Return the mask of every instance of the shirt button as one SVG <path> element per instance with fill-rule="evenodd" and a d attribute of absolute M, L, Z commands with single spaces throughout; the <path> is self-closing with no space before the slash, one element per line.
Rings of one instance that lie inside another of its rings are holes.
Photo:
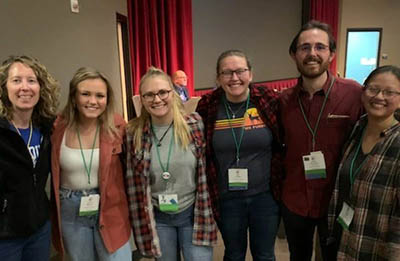
<path fill-rule="evenodd" d="M 100 225 L 99 228 L 100 229 L 102 230 L 104 227 L 104 225 Z"/>

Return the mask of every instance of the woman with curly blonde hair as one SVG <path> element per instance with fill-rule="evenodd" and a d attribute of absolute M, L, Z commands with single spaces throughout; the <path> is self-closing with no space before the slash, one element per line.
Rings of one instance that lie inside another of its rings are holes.
<path fill-rule="evenodd" d="M 185 260 L 200 261 L 212 260 L 212 247 L 216 242 L 216 226 L 213 217 L 206 178 L 205 167 L 205 142 L 203 132 L 203 124 L 200 116 L 196 113 L 184 116 L 182 101 L 174 89 L 170 78 L 162 71 L 153 67 L 141 78 L 139 89 L 143 106 L 140 116 L 130 122 L 127 132 L 127 172 L 126 179 L 131 221 L 133 228 L 136 245 L 142 254 L 155 257 L 160 261 L 177 261 L 181 251 Z"/>
<path fill-rule="evenodd" d="M 0 65 L 0 201 L 0 260 L 49 260 L 50 246 L 49 202 L 45 191 L 45 187 L 51 167 L 50 156 L 50 137 L 54 118 L 57 110 L 59 85 L 38 60 L 28 56 L 11 56 Z"/>

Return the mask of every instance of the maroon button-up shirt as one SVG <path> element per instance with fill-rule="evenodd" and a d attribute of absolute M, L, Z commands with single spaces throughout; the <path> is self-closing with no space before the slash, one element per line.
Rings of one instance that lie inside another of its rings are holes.
<path fill-rule="evenodd" d="M 312 153 L 312 135 L 307 126 L 299 105 L 298 97 L 300 97 L 306 116 L 313 130 L 314 129 L 326 94 L 328 90 L 333 76 L 329 75 L 324 88 L 315 93 L 311 100 L 309 95 L 302 87 L 302 81 L 300 77 L 297 87 L 285 90 L 279 98 L 280 114 L 280 121 L 283 138 L 286 148 L 284 163 L 286 177 L 283 182 L 282 201 L 289 210 L 299 215 L 306 217 L 318 218 L 326 215 L 335 180 L 337 170 L 342 154 L 342 147 L 354 125 L 363 111 L 361 101 L 362 88 L 359 84 L 351 80 L 336 78 L 329 95 L 317 130 L 316 137 L 315 151 L 322 151 L 325 159 L 327 177 L 323 179 L 306 180 L 302 156 Z"/>

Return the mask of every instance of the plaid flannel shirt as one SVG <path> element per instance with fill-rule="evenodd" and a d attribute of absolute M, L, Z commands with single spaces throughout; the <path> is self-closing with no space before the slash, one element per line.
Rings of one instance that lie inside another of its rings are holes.
<path fill-rule="evenodd" d="M 159 238 L 156 231 L 153 207 L 151 200 L 150 174 L 151 152 L 151 145 L 152 147 L 150 121 L 143 129 L 142 148 L 139 153 L 135 153 L 132 134 L 127 133 L 127 170 L 126 181 L 131 223 L 133 227 L 134 238 L 138 248 L 143 255 L 156 257 L 160 257 L 162 253 L 160 247 Z M 204 127 L 200 116 L 196 113 L 193 113 L 185 117 L 190 129 L 192 142 L 195 146 L 194 154 L 197 160 L 196 174 L 197 180 L 197 187 L 194 211 L 194 222 L 192 243 L 196 245 L 212 246 L 216 244 L 217 240 L 217 231 L 211 207 L 211 203 L 208 190 L 205 169 L 205 142 L 203 132 Z"/>
<path fill-rule="evenodd" d="M 277 121 L 277 113 L 278 105 L 277 94 L 272 90 L 262 87 L 257 87 L 250 84 L 250 101 L 256 106 L 262 120 L 271 131 L 273 136 L 270 185 L 275 199 L 280 200 L 281 189 L 283 177 L 282 158 L 282 148 L 279 141 L 279 133 Z M 198 103 L 197 110 L 203 119 L 205 127 L 206 142 L 207 178 L 213 209 L 214 216 L 218 219 L 219 218 L 218 203 L 219 198 L 217 173 L 216 166 L 212 156 L 214 152 L 212 145 L 212 142 L 218 107 L 224 94 L 224 90 L 220 87 L 211 93 L 204 95 Z"/>
<path fill-rule="evenodd" d="M 348 231 L 343 229 L 338 256 L 338 260 L 400 260 L 400 124 L 396 124 L 382 132 L 383 140 L 378 142 L 368 155 L 365 163 L 356 177 L 350 194 L 349 201 L 355 212 L 353 219 Z M 357 146 L 368 119 L 364 116 L 357 124 L 354 129 L 339 168 L 334 191 L 331 200 L 328 217 L 329 223 L 329 228 L 332 234 L 335 225 L 336 219 L 342 208 L 343 202 L 339 202 L 339 181 L 350 173 L 343 169 L 344 162 L 353 160 L 348 156 L 356 145 Z"/>

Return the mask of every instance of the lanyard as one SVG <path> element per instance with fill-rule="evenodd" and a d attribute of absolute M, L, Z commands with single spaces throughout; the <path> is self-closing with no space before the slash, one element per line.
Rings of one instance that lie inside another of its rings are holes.
<path fill-rule="evenodd" d="M 156 146 L 157 157 L 159 162 L 160 166 L 164 173 L 168 173 L 169 166 L 171 153 L 173 141 L 174 141 L 174 132 L 172 132 L 172 136 L 170 142 L 168 152 L 167 163 L 165 167 L 163 164 L 162 164 L 160 155 L 159 146 Z M 153 126 L 151 125 L 153 133 L 155 134 L 155 132 Z M 170 124 L 170 126 L 166 132 L 168 131 L 171 126 Z"/>
<path fill-rule="evenodd" d="M 316 136 L 318 127 L 324 110 L 326 105 L 326 103 L 332 88 L 335 81 L 335 79 L 333 76 L 329 87 L 324 99 L 321 109 L 319 113 L 315 127 L 312 130 L 310 123 L 307 118 L 305 114 L 303 106 L 299 95 L 298 97 L 298 101 L 304 120 L 308 128 L 312 135 L 312 151 L 315 151 Z"/>
<path fill-rule="evenodd" d="M 365 131 L 366 127 L 364 127 L 361 138 L 359 142 L 354 156 L 351 162 L 350 169 L 350 181 L 351 187 L 354 183 L 355 179 L 355 177 L 358 173 L 363 165 L 365 164 L 367 157 L 365 157 L 365 158 L 356 170 L 355 169 L 353 173 L 354 165 L 355 161 L 360 150 L 361 146 L 365 133 Z M 395 125 L 396 123 L 396 119 L 394 118 L 392 123 L 391 126 Z"/>
<path fill-rule="evenodd" d="M 226 98 L 224 95 L 223 100 L 227 116 L 229 120 L 229 125 L 231 129 L 233 138 L 235 143 L 236 149 L 236 162 L 237 166 L 239 166 L 240 154 L 240 148 L 242 141 L 244 133 L 244 123 L 243 126 L 242 125 L 239 141 L 238 143 L 237 139 L 236 134 L 233 127 L 232 128 L 231 118 L 228 109 L 227 100 L 226 102 Z M 249 102 L 250 94 L 248 94 L 246 103 L 246 107 L 245 114 L 247 111 L 249 106 Z"/>
<path fill-rule="evenodd" d="M 34 156 L 31 152 L 29 148 L 30 146 L 31 141 L 33 133 L 33 128 L 32 123 L 30 120 L 29 128 L 30 132 L 29 130 L 29 136 L 28 140 L 26 144 L 28 151 L 31 157 L 33 162 L 34 162 Z M 18 128 L 16 126 L 12 120 L 11 122 L 12 124 L 15 129 L 20 136 L 22 137 L 22 135 Z"/>
<path fill-rule="evenodd" d="M 367 157 L 365 157 L 365 158 L 362 162 L 358 167 L 358 168 L 354 170 L 354 164 L 360 150 L 362 142 L 365 132 L 365 127 L 363 131 L 363 132 L 357 147 L 355 153 L 351 162 L 350 169 L 350 183 L 351 187 L 353 185 L 355 180 L 355 176 L 357 175 L 361 168 L 364 164 L 366 161 Z"/>
<path fill-rule="evenodd" d="M 90 184 L 90 178 L 91 172 L 92 162 L 94 151 L 94 149 L 96 141 L 97 135 L 98 135 L 99 125 L 97 125 L 95 136 L 93 142 L 93 143 L 91 151 L 91 155 L 89 164 L 89 168 L 87 165 L 83 151 L 81 141 L 79 130 L 78 126 L 76 129 L 79 143 L 80 147 L 81 154 L 86 172 L 88 177 L 88 184 Z"/>
<path fill-rule="evenodd" d="M 28 150 L 29 152 L 29 147 L 31 142 L 33 131 L 32 123 L 30 120 L 29 129 L 30 129 L 29 136 L 28 140 L 26 145 L 27 145 Z M 20 136 L 22 137 L 22 135 L 18 128 L 16 126 L 12 120 L 11 122 L 12 124 L 15 129 Z"/>

